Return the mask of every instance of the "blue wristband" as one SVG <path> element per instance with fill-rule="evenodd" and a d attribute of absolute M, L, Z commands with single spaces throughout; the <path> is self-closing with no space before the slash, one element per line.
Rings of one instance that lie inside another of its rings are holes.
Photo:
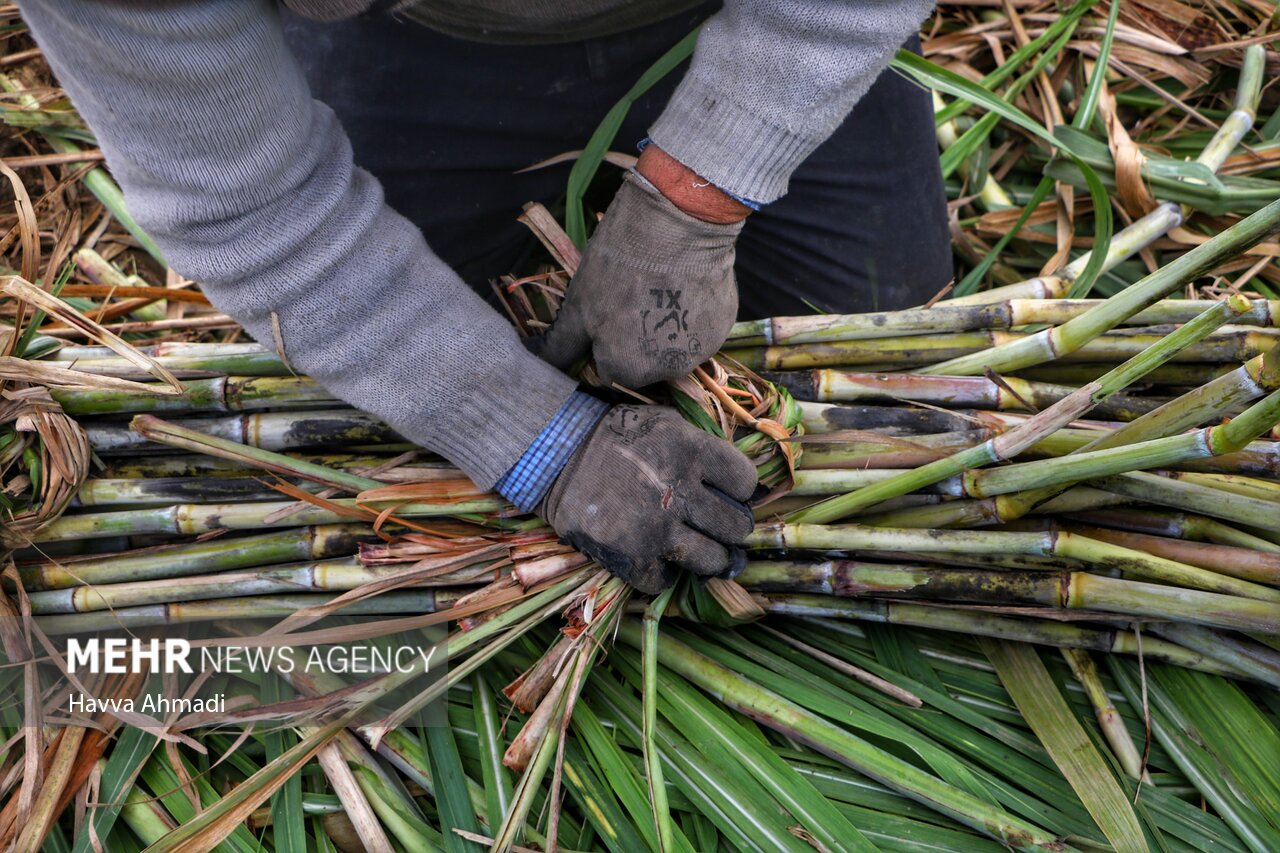
<path fill-rule="evenodd" d="M 537 507 L 573 454 L 584 441 L 610 408 L 609 404 L 583 392 L 574 392 L 520 458 L 496 484 L 495 489 L 522 511 L 531 512 Z"/>

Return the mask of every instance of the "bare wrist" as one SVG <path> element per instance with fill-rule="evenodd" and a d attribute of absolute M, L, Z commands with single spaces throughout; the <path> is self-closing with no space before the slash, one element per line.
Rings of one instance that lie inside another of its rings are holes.
<path fill-rule="evenodd" d="M 636 171 L 653 185 L 680 210 L 697 219 L 718 224 L 731 224 L 745 219 L 751 212 L 751 208 L 730 196 L 651 143 L 643 149 L 636 165 Z"/>

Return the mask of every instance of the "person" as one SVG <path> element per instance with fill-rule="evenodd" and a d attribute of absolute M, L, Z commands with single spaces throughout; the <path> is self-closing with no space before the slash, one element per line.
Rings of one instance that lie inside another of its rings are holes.
<path fill-rule="evenodd" d="M 701 576 L 732 575 L 743 565 L 755 468 L 727 442 L 709 437 L 660 406 L 614 405 L 583 390 L 563 371 L 590 355 L 603 381 L 636 388 L 684 374 L 719 349 L 739 312 L 754 315 L 902 307 L 924 301 L 951 278 L 945 206 L 928 95 L 885 70 L 896 48 L 912 42 L 932 0 L 726 0 L 723 6 L 682 0 L 482 0 L 289 0 L 285 12 L 270 0 L 23 0 L 23 14 L 63 88 L 96 135 L 135 219 L 153 236 L 173 269 L 201 283 L 211 301 L 337 396 L 384 419 L 403 436 L 445 456 L 483 488 L 494 488 L 523 510 L 537 512 L 568 542 L 644 592 L 657 592 L 686 570 Z M 468 285 L 515 268 L 531 241 L 512 220 L 524 200 L 552 201 L 562 189 L 566 166 L 514 174 L 522 167 L 582 145 L 606 111 L 660 55 L 697 26 L 697 48 L 683 73 L 668 75 L 635 103 L 618 136 L 645 144 L 586 248 L 557 322 L 528 349 L 503 318 Z"/>

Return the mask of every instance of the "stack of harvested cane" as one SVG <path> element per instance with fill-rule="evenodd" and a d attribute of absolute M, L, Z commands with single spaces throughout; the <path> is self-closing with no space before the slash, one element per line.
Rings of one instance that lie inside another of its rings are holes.
<path fill-rule="evenodd" d="M 671 391 L 708 428 L 738 435 L 776 489 L 762 505 L 741 595 L 731 584 L 687 585 L 660 600 L 668 614 L 721 625 L 772 613 L 792 618 L 762 635 L 839 672 L 907 707 L 924 704 L 920 683 L 886 685 L 859 652 L 855 668 L 830 618 L 911 626 L 1081 650 L 1117 652 L 1280 688 L 1280 469 L 1271 432 L 1280 418 L 1274 303 L 1234 296 L 1218 301 L 1168 300 L 1167 295 L 1280 229 L 1279 200 L 1107 301 L 1016 299 L 852 317 L 783 318 L 738 326 L 726 355 Z M 642 645 L 643 626 L 626 618 L 627 592 L 492 495 L 480 494 L 447 464 L 404 445 L 375 420 L 339 406 L 256 344 L 159 345 L 124 358 L 118 348 L 62 346 L 35 336 L 54 402 L 80 425 L 101 465 L 77 487 L 70 509 L 26 534 L 17 569 L 31 612 L 48 635 L 125 626 L 138 630 L 183 622 L 291 617 L 348 596 L 347 614 L 470 613 L 448 642 L 454 686 L 510 654 L 508 645 L 568 605 L 575 628 L 508 690 L 529 719 L 504 756 L 538 790 L 556 747 L 548 735 L 574 702 L 601 647 L 584 635 Z M 823 721 L 821 705 L 791 704 L 789 687 L 753 667 L 736 674 L 666 629 L 656 653 L 666 678 L 683 677 L 809 747 L 979 830 L 1008 839 L 1022 824 L 1004 812 L 982 816 L 981 799 Z M 1049 678 L 1036 654 L 1016 645 L 988 650 L 1003 681 L 1008 666 Z M 1088 656 L 1069 657 L 1099 715 L 1116 713 Z M 537 799 L 531 792 L 490 827 L 493 837 L 516 836 Z M 1128 774 L 1145 772 L 1129 732 L 1113 725 L 1106 734 Z M 799 404 L 745 370 L 801 368 L 781 376 Z M 1162 740 L 1172 770 L 1192 781 L 1194 764 Z M 851 372 L 862 364 L 923 366 L 912 373 Z M 150 378 L 175 376 L 182 393 L 162 394 Z M 1127 664 L 1113 662 L 1116 684 L 1140 683 Z M 1052 382 L 1021 375 L 1031 369 L 1061 369 Z M 382 731 L 362 730 L 377 749 L 389 749 Z M 13 279 L 8 292 L 40 301 Z M 1001 331 L 1048 323 L 1042 331 Z M 375 526 L 390 539 L 373 545 Z"/>
<path fill-rule="evenodd" d="M 1270 652 L 1256 641 L 1208 642 L 1205 629 L 1280 633 L 1279 553 L 1280 445 L 1268 439 L 1280 416 L 1280 365 L 1273 351 L 1275 303 L 1236 296 L 1210 303 L 1160 298 L 1280 228 L 1278 201 L 1107 301 L 1019 300 L 848 317 L 786 318 L 740 325 L 722 363 L 759 368 L 831 365 L 782 375 L 784 386 L 806 401 L 795 405 L 744 370 L 683 384 L 674 392 L 739 430 L 766 423 L 804 435 L 760 445 L 770 481 L 786 481 L 788 460 L 797 471 L 760 506 L 752 546 L 763 552 L 817 551 L 893 560 L 895 565 L 837 560 L 811 564 L 764 559 L 752 563 L 741 582 L 766 591 L 764 609 L 838 611 L 843 605 L 812 600 L 811 592 L 1017 607 L 1068 608 L 1202 626 L 1165 625 L 1156 630 L 1217 661 L 1213 666 L 1280 684 Z M 64 346 L 38 363 L 64 372 L 51 397 L 83 427 L 102 465 L 76 492 L 71 509 L 30 536 L 33 544 L 98 542 L 109 549 L 127 548 L 131 537 L 200 537 L 213 531 L 279 531 L 166 545 L 137 555 L 60 557 L 21 565 L 33 612 L 55 633 L 117 623 L 139 627 L 227 612 L 243 595 L 280 613 L 385 576 L 396 546 L 356 552 L 360 532 L 349 521 L 391 507 L 398 519 L 448 516 L 483 523 L 514 515 L 499 497 L 476 493 L 459 472 L 402 444 L 378 422 L 326 400 L 322 390 L 257 345 L 192 344 L 142 350 L 149 364 L 186 379 L 182 394 L 163 395 L 136 384 L 147 371 L 106 348 Z M 414 612 L 445 607 L 463 594 L 453 586 L 489 579 L 489 555 L 432 580 L 433 591 L 384 596 L 366 602 L 372 612 Z M 911 373 L 863 373 L 842 366 L 868 359 L 902 363 L 936 356 L 940 350 L 952 361 Z M 1048 363 L 1083 369 L 1075 385 L 1023 379 L 1015 372 Z M 1060 324 L 991 344 L 989 327 L 1054 320 Z M 519 523 L 519 549 L 552 538 Z M 321 496 L 308 504 L 307 482 L 359 498 Z M 986 633 L 971 611 L 950 608 L 948 619 L 973 621 L 967 631 Z M 979 330 L 914 335 L 921 323 Z M 109 376 L 122 387 L 73 387 Z M 284 476 L 292 485 L 264 483 L 263 469 Z M 406 560 L 431 551 L 409 548 Z"/>
<path fill-rule="evenodd" d="M 19 849 L 452 850 L 527 848 L 705 850 L 1280 850 L 1280 470 L 1280 302 L 1270 300 L 1280 209 L 1257 185 L 1206 189 L 1253 124 L 1265 55 L 1245 51 L 1234 110 L 1167 197 L 1098 248 L 1037 277 L 907 311 L 776 319 L 738 324 L 722 354 L 658 395 L 753 458 L 770 493 L 759 502 L 750 563 L 736 581 L 688 582 L 646 602 L 496 495 L 481 493 L 447 462 L 407 443 L 252 342 L 147 342 L 148 333 L 226 327 L 227 319 L 130 316 L 110 330 L 101 314 L 17 275 L 3 280 L 15 322 L 1 331 L 0 484 L 6 571 L 0 631 L 11 664 L 58 654 L 54 637 L 122 627 L 147 637 L 196 623 L 223 637 L 271 633 L 285 646 L 334 613 L 358 619 L 374 633 L 449 624 L 447 677 L 427 683 L 415 669 L 371 679 L 352 694 L 321 678 L 290 681 L 303 700 L 287 703 L 252 677 L 227 677 L 226 688 L 268 707 L 242 735 L 188 715 L 126 726 L 109 712 L 58 720 L 46 729 L 31 665 L 0 668 L 0 682 L 23 701 L 0 709 L 8 750 L 0 764 L 0 836 Z M 524 333 L 551 321 L 577 252 L 540 207 L 525 214 L 557 268 L 499 288 Z M 1100 284 L 1185 221 L 1200 190 L 1249 214 L 1124 287 Z M 79 276 L 144 299 L 154 290 L 88 247 L 72 255 Z M 903 69 L 978 104 L 973 88 L 903 57 Z M 1000 182 L 957 153 L 950 165 L 998 202 Z M 428 701 L 441 701 L 450 725 L 417 729 L 401 723 Z M 1080 4 L 1028 44 L 1069 37 L 1092 4 Z M 950 138 L 962 155 L 983 143 L 980 122 Z M 127 696 L 139 686 L 117 680 L 89 685 L 106 699 Z M 1230 287 L 1193 289 L 1224 269 L 1247 271 Z M 1050 164 L 1096 180 L 1094 161 Z M 390 696 L 394 706 L 370 719 L 367 707 Z"/>

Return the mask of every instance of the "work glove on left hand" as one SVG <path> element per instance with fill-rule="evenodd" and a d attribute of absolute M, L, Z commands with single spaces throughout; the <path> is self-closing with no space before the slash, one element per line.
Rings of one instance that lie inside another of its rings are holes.
<path fill-rule="evenodd" d="M 735 242 L 743 223 L 719 224 L 702 221 L 681 211 L 643 177 L 629 173 L 586 250 L 556 320 L 547 332 L 530 342 L 530 348 L 548 362 L 565 371 L 586 354 L 594 355 L 597 373 L 604 382 L 635 388 L 685 375 L 720 349 L 737 315 L 738 299 L 734 274 Z"/>

